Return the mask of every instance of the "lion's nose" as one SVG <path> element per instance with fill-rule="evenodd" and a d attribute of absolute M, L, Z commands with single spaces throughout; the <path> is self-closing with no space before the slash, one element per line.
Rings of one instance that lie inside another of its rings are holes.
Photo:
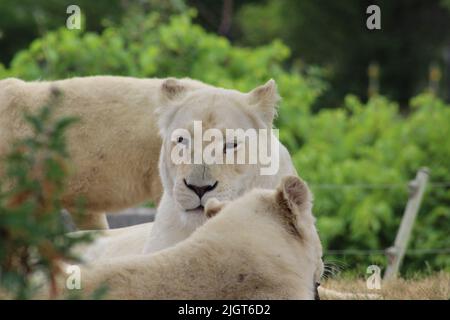
<path fill-rule="evenodd" d="M 187 187 L 196 193 L 200 199 L 201 199 L 203 195 L 207 192 L 211 191 L 217 187 L 218 182 L 217 180 L 214 184 L 210 185 L 199 186 L 191 184 L 188 184 L 184 178 L 184 182 L 186 186 Z"/>

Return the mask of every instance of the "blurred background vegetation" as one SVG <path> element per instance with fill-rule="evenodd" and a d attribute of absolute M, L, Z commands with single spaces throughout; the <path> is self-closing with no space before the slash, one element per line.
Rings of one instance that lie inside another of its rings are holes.
<path fill-rule="evenodd" d="M 215 85 L 247 91 L 271 78 L 276 79 L 282 98 L 278 123 L 281 139 L 290 150 L 299 174 L 310 183 L 315 194 L 315 211 L 325 248 L 329 250 L 351 249 L 378 250 L 392 246 L 408 197 L 407 183 L 422 165 L 431 168 L 431 179 L 411 238 L 410 249 L 445 249 L 430 253 L 408 254 L 402 269 L 405 274 L 418 272 L 425 273 L 443 269 L 450 271 L 450 224 L 450 40 L 450 0 L 381 0 L 377 1 L 353 0 L 342 1 L 322 0 L 222 0 L 96 0 L 22 0 L 1 0 L 0 5 L 0 78 L 13 76 L 28 80 L 52 79 L 101 74 L 147 77 L 188 76 Z M 326 256 L 344 267 L 364 273 L 367 265 L 375 263 L 383 266 L 386 260 L 381 253 L 364 255 Z M 69 4 L 79 4 L 83 17 L 83 30 L 68 30 L 65 26 L 67 16 L 66 9 Z M 366 8 L 371 4 L 380 5 L 382 30 L 368 30 Z"/>

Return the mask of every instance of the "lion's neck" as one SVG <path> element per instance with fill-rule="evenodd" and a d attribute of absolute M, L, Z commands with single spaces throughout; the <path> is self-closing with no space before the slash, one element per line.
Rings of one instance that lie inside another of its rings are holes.
<path fill-rule="evenodd" d="M 176 206 L 175 201 L 166 191 L 164 193 L 158 208 L 156 217 L 149 237 L 144 248 L 144 253 L 151 253 L 170 247 L 187 238 L 192 234 L 194 230 L 204 222 L 204 217 L 186 217 L 186 214 Z"/>

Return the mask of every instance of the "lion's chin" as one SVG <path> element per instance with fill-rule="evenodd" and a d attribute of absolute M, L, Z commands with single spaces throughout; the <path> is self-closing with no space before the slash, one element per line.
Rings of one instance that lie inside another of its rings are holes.
<path fill-rule="evenodd" d="M 204 209 L 203 205 L 199 205 L 198 207 L 190 209 L 185 209 L 185 212 L 189 214 L 202 214 L 204 213 Z"/>
<path fill-rule="evenodd" d="M 204 210 L 203 206 L 201 206 L 188 210 L 184 209 L 183 212 L 180 217 L 183 225 L 184 225 L 184 227 L 189 229 L 193 231 L 194 230 L 201 225 L 206 222 L 206 215 L 204 214 Z"/>

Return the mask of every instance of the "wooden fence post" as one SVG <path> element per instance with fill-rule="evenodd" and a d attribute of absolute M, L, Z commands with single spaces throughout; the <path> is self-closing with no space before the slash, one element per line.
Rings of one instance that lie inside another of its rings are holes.
<path fill-rule="evenodd" d="M 375 96 L 379 93 L 379 86 L 380 68 L 379 64 L 376 62 L 371 62 L 368 68 L 368 77 L 369 81 L 368 90 L 368 96 L 369 98 Z"/>
<path fill-rule="evenodd" d="M 388 259 L 388 264 L 383 280 L 389 280 L 395 278 L 399 270 L 407 248 L 408 243 L 415 220 L 419 210 L 429 176 L 429 168 L 421 168 L 417 173 L 415 179 L 410 182 L 409 185 L 410 194 L 402 219 L 401 223 L 396 236 L 394 245 L 386 250 L 386 254 Z"/>

